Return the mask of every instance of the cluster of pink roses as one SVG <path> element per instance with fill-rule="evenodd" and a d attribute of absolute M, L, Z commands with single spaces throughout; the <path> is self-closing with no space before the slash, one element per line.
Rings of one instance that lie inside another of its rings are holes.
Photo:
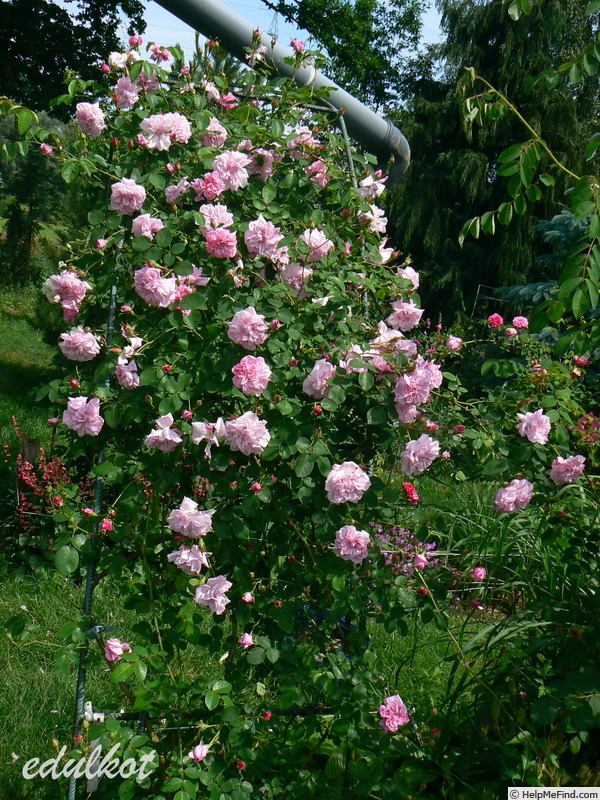
<path fill-rule="evenodd" d="M 76 318 L 80 310 L 80 305 L 87 293 L 92 288 L 88 282 L 80 279 L 75 273 L 64 269 L 59 275 L 53 275 L 48 278 L 42 287 L 42 291 L 49 301 L 55 303 L 60 303 L 65 320 L 71 322 Z"/>

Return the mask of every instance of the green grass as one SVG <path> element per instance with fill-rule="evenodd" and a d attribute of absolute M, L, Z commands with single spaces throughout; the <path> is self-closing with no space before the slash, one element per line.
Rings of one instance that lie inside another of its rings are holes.
<path fill-rule="evenodd" d="M 48 442 L 50 432 L 47 421 L 51 409 L 46 402 L 36 402 L 33 396 L 33 390 L 57 374 L 57 368 L 51 364 L 58 350 L 45 342 L 36 322 L 35 309 L 37 290 L 29 288 L 18 290 L 1 289 L 0 294 L 0 434 L 2 441 L 9 444 L 13 458 L 18 447 L 12 420 L 13 415 L 26 436 Z"/>

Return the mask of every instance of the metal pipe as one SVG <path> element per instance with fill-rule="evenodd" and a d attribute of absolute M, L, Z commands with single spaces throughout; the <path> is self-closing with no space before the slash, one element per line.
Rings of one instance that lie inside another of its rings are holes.
<path fill-rule="evenodd" d="M 312 66 L 297 68 L 292 64 L 286 63 L 285 59 L 295 59 L 295 51 L 271 39 L 267 33 L 261 33 L 261 42 L 266 48 L 265 61 L 283 77 L 290 77 L 300 86 L 313 85 L 316 89 L 327 88 L 331 90 L 327 100 L 338 112 L 343 110 L 345 123 L 349 134 L 385 165 L 392 156 L 395 160 L 389 175 L 388 186 L 395 184 L 407 170 L 410 162 L 410 149 L 407 141 L 401 132 L 394 125 L 371 110 Z M 218 39 L 226 50 L 243 62 L 252 44 L 255 26 L 220 0 L 156 0 L 160 5 L 206 37 Z"/>

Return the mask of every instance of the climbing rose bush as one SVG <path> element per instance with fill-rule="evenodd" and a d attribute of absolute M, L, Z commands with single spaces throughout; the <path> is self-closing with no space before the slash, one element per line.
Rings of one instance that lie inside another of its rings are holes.
<path fill-rule="evenodd" d="M 94 103 L 79 103 L 75 112 L 82 138 L 47 155 L 62 159 L 64 179 L 79 182 L 89 225 L 71 245 L 71 258 L 43 287 L 48 301 L 61 304 L 67 323 L 80 316 L 79 326 L 60 336 L 68 373 L 48 388 L 50 400 L 62 410 L 62 431 L 73 459 L 86 463 L 103 486 L 96 509 L 80 509 L 66 497 L 56 516 L 56 568 L 69 575 L 93 559 L 98 573 L 118 579 L 139 619 L 126 646 L 116 636 L 102 645 L 114 682 L 132 682 L 136 709 L 165 723 L 149 725 L 132 750 L 156 749 L 161 768 L 123 790 L 126 799 L 178 792 L 183 800 L 208 787 L 212 796 L 306 798 L 341 785 L 335 770 L 322 769 L 329 755 L 344 765 L 344 781 L 354 797 L 371 797 L 374 778 L 392 795 L 405 788 L 397 763 L 427 732 L 429 709 L 415 707 L 405 689 L 401 698 L 370 646 L 372 629 L 405 632 L 405 618 L 428 590 L 414 581 L 434 567 L 425 544 L 405 570 L 390 570 L 395 518 L 420 502 L 414 485 L 397 489 L 373 469 L 381 455 L 397 449 L 402 474 L 417 477 L 460 453 L 468 461 L 467 428 L 434 404 L 443 386 L 442 362 L 465 350 L 460 337 L 440 336 L 439 347 L 422 347 L 418 273 L 386 246 L 384 211 L 373 202 L 385 191 L 385 178 L 363 154 L 353 154 L 360 186 L 350 183 L 341 140 L 330 117 L 309 109 L 321 98 L 247 69 L 231 88 L 222 76 L 168 72 L 135 54 L 122 54 L 100 82 L 82 86 Z M 528 448 L 554 444 L 548 416 L 514 405 L 510 433 Z M 516 516 L 530 504 L 535 490 L 519 464 L 517 477 L 498 489 L 494 511 Z M 562 442 L 567 464 L 554 463 L 547 484 L 575 482 L 584 469 Z M 124 724 L 93 731 L 107 742 L 131 736 Z M 368 532 L 374 523 L 386 547 L 375 546 Z M 161 64 L 170 51 L 152 49 L 154 62 Z M 201 647 L 197 670 L 186 658 Z M 495 332 L 504 322 L 494 314 L 488 322 Z M 162 725 L 179 733 L 161 734 Z"/>

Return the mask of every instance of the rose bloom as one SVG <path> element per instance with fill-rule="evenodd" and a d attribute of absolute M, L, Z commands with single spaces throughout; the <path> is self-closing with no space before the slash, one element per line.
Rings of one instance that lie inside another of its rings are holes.
<path fill-rule="evenodd" d="M 206 129 L 207 133 L 200 135 L 200 140 L 205 147 L 220 147 L 227 140 L 228 136 L 227 131 L 216 118 L 211 118 L 210 122 Z"/>
<path fill-rule="evenodd" d="M 385 190 L 385 182 L 387 181 L 387 177 L 380 179 L 376 178 L 382 174 L 379 171 L 376 176 L 369 175 L 360 181 L 356 191 L 362 201 L 369 201 L 378 198 Z"/>
<path fill-rule="evenodd" d="M 516 428 L 520 435 L 533 443 L 546 444 L 551 428 L 551 423 L 549 417 L 545 415 L 540 408 L 535 412 L 518 413 L 517 417 L 520 421 Z"/>
<path fill-rule="evenodd" d="M 487 573 L 486 569 L 483 567 L 475 567 L 471 573 L 471 578 L 476 581 L 481 582 L 485 580 Z"/>
<path fill-rule="evenodd" d="M 515 479 L 507 486 L 499 489 L 496 495 L 495 502 L 495 510 L 501 512 L 512 514 L 520 511 L 527 507 L 531 499 L 533 490 L 533 486 L 528 480 L 522 479 Z"/>
<path fill-rule="evenodd" d="M 174 421 L 172 414 L 169 413 L 157 419 L 155 423 L 157 428 L 151 431 L 144 441 L 144 444 L 148 447 L 156 448 L 164 452 L 172 452 L 183 440 L 181 433 L 176 429 L 171 428 Z"/>
<path fill-rule="evenodd" d="M 258 416 L 253 412 L 249 411 L 234 420 L 225 422 L 225 437 L 231 449 L 235 451 L 240 451 L 246 455 L 259 454 L 266 448 L 271 438 L 267 428 L 266 422 L 260 420 Z"/>
<path fill-rule="evenodd" d="M 92 360 L 100 351 L 100 345 L 96 337 L 90 332 L 86 332 L 80 325 L 68 332 L 60 335 L 62 340 L 59 344 L 59 348 L 68 359 L 80 362 L 86 362 Z"/>
<path fill-rule="evenodd" d="M 106 640 L 104 654 L 107 661 L 112 662 L 116 662 L 121 660 L 123 653 L 128 652 L 133 652 L 129 644 L 121 641 L 117 638 L 111 638 Z"/>
<path fill-rule="evenodd" d="M 134 283 L 137 294 L 149 304 L 155 307 L 165 308 L 175 301 L 175 295 L 177 287 L 175 278 L 162 278 L 161 270 L 155 267 L 146 266 L 134 272 Z"/>
<path fill-rule="evenodd" d="M 111 208 L 121 214 L 130 215 L 140 211 L 146 198 L 146 192 L 143 186 L 139 185 L 133 179 L 123 178 L 122 181 L 114 183 L 111 187 Z"/>
<path fill-rule="evenodd" d="M 202 550 L 196 545 L 192 545 L 191 549 L 182 545 L 177 551 L 172 552 L 167 555 L 167 560 L 176 566 L 189 576 L 200 574 L 203 567 L 209 568 L 208 556 L 213 555 Z"/>
<path fill-rule="evenodd" d="M 198 510 L 198 503 L 185 496 L 179 508 L 171 511 L 167 521 L 169 526 L 173 531 L 189 538 L 198 538 L 206 535 L 212 528 L 212 518 L 215 512 L 215 509 L 205 510 Z"/>
<path fill-rule="evenodd" d="M 386 698 L 384 704 L 379 707 L 379 714 L 381 718 L 380 724 L 384 731 L 394 733 L 398 730 L 399 727 L 408 723 L 410 719 L 405 705 L 399 695 L 395 695 Z"/>
<path fill-rule="evenodd" d="M 339 504 L 347 502 L 358 503 L 365 492 L 369 489 L 371 482 L 367 474 L 353 461 L 348 461 L 341 464 L 334 464 L 325 481 L 325 488 L 330 503 Z"/>
<path fill-rule="evenodd" d="M 358 530 L 354 525 L 346 525 L 337 531 L 334 545 L 334 549 L 338 556 L 345 560 L 351 561 L 357 564 L 361 564 L 368 554 L 368 546 L 370 542 L 370 538 L 369 533 L 363 530 Z"/>
<path fill-rule="evenodd" d="M 59 275 L 51 275 L 42 288 L 45 295 L 51 302 L 57 302 L 66 303 L 71 302 L 78 304 L 82 302 L 87 292 L 93 287 L 86 281 L 81 280 L 75 273 L 64 269 Z"/>
<path fill-rule="evenodd" d="M 234 258 L 237 252 L 237 238 L 234 232 L 222 228 L 218 228 L 214 230 L 208 230 L 205 236 L 206 243 L 206 247 L 208 254 L 216 258 Z"/>
<path fill-rule="evenodd" d="M 200 207 L 199 212 L 204 217 L 205 225 L 199 229 L 205 237 L 210 230 L 222 228 L 230 228 L 234 221 L 234 217 L 224 204 L 205 204 Z"/>
<path fill-rule="evenodd" d="M 303 51 L 305 46 L 304 42 L 294 37 L 291 41 L 291 45 L 295 52 L 299 53 Z"/>
<path fill-rule="evenodd" d="M 197 746 L 192 749 L 188 754 L 188 758 L 197 762 L 201 762 L 205 759 L 211 749 L 201 741 Z"/>
<path fill-rule="evenodd" d="M 211 201 L 222 194 L 226 189 L 225 184 L 216 172 L 206 173 L 203 178 L 194 179 L 190 184 L 192 188 L 196 193 L 195 202 L 200 202 L 204 199 Z"/>
<path fill-rule="evenodd" d="M 321 359 L 314 364 L 313 368 L 303 383 L 303 390 L 306 394 L 315 399 L 322 399 L 329 394 L 330 388 L 327 381 L 336 375 L 336 367 L 330 362 L 324 359 Z"/>
<path fill-rule="evenodd" d="M 252 593 L 248 592 L 246 592 L 241 598 L 242 601 L 248 604 L 250 604 L 254 603 L 254 599 L 255 599 Z"/>
<path fill-rule="evenodd" d="M 169 204 L 175 204 L 179 198 L 185 194 L 190 185 L 186 178 L 182 178 L 177 184 L 168 186 L 165 189 L 165 198 Z"/>
<path fill-rule="evenodd" d="M 119 363 L 116 368 L 115 373 L 119 385 L 128 390 L 132 390 L 139 387 L 140 383 L 139 375 L 137 371 L 137 366 L 136 361 L 132 360 L 124 363 Z"/>
<path fill-rule="evenodd" d="M 163 229 L 164 225 L 161 219 L 152 217 L 150 214 L 142 214 L 132 220 L 132 235 L 135 237 L 140 236 L 144 236 L 152 240 L 157 232 Z"/>
<path fill-rule="evenodd" d="M 273 225 L 273 223 L 264 219 L 262 215 L 259 215 L 258 219 L 251 221 L 244 235 L 244 240 L 248 250 L 248 254 L 250 258 L 254 258 L 258 256 L 263 256 L 272 260 L 277 260 L 278 250 L 278 245 L 283 237 L 279 228 Z"/>
<path fill-rule="evenodd" d="M 267 333 L 268 329 L 264 316 L 258 314 L 253 306 L 249 306 L 245 309 L 235 313 L 231 321 L 227 323 L 229 328 L 227 336 L 234 342 L 251 351 L 255 350 L 257 345 L 264 343 L 268 337 Z"/>
<path fill-rule="evenodd" d="M 490 315 L 487 320 L 490 326 L 494 329 L 499 328 L 504 322 L 503 318 L 499 314 L 495 313 Z"/>
<path fill-rule="evenodd" d="M 94 398 L 88 402 L 86 397 L 68 398 L 67 408 L 63 414 L 62 421 L 69 428 L 77 432 L 80 437 L 85 435 L 96 436 L 100 433 L 104 423 L 103 419 L 99 413 L 99 408 L 100 402 L 98 398 Z"/>
<path fill-rule="evenodd" d="M 140 123 L 140 127 L 145 135 L 147 149 L 155 149 L 159 151 L 164 151 L 168 150 L 172 142 L 187 143 L 191 135 L 191 129 L 189 121 L 182 115 L 177 113 L 161 113 L 144 118 Z"/>
<path fill-rule="evenodd" d="M 411 299 L 409 302 L 399 301 L 395 301 L 390 304 L 394 310 L 392 314 L 385 321 L 393 328 L 405 332 L 411 329 L 418 324 L 421 319 L 424 310 L 417 307 Z"/>
<path fill-rule="evenodd" d="M 131 81 L 128 76 L 122 76 L 117 82 L 114 91 L 118 108 L 122 110 L 131 110 L 135 105 L 139 99 L 140 87 Z"/>
<path fill-rule="evenodd" d="M 246 155 L 242 153 L 234 151 L 227 151 L 218 155 L 215 159 L 213 165 L 213 169 L 217 174 L 223 183 L 226 189 L 236 191 L 247 186 L 249 174 L 246 168 L 251 164 L 251 159 Z"/>
<path fill-rule="evenodd" d="M 217 615 L 223 614 L 226 610 L 226 606 L 230 601 L 225 594 L 233 585 L 227 579 L 221 575 L 216 577 L 207 579 L 206 583 L 197 588 L 194 599 L 196 603 L 202 606 L 206 606 Z"/>
<path fill-rule="evenodd" d="M 369 205 L 369 212 L 361 212 L 358 217 L 360 223 L 368 228 L 370 231 L 378 233 L 385 233 L 388 220 L 383 210 L 375 205 Z"/>
<path fill-rule="evenodd" d="M 244 633 L 236 642 L 241 645 L 245 651 L 246 650 L 255 644 L 252 635 L 248 633 Z"/>
<path fill-rule="evenodd" d="M 242 391 L 244 394 L 258 396 L 264 391 L 269 382 L 272 372 L 263 358 L 247 355 L 241 359 L 239 363 L 232 368 L 234 386 Z"/>
<path fill-rule="evenodd" d="M 402 471 L 406 476 L 418 475 L 425 471 L 433 462 L 438 457 L 440 450 L 440 444 L 435 440 L 426 434 L 422 434 L 418 439 L 409 441 L 402 455 Z"/>
<path fill-rule="evenodd" d="M 523 316 L 515 316 L 512 321 L 512 326 L 518 330 L 526 330 L 529 326 L 529 322 L 527 318 Z"/>
<path fill-rule="evenodd" d="M 518 332 L 516 328 L 511 327 L 507 327 L 504 332 L 506 338 L 513 338 L 518 335 Z"/>
<path fill-rule="evenodd" d="M 304 267 L 295 261 L 291 263 L 283 265 L 279 271 L 279 275 L 282 281 L 287 284 L 297 293 L 301 293 L 314 271 L 308 267 Z"/>
<path fill-rule="evenodd" d="M 415 271 L 412 267 L 408 266 L 409 267 L 402 267 L 397 269 L 397 275 L 405 280 L 410 281 L 415 291 L 419 288 L 419 273 Z"/>
<path fill-rule="evenodd" d="M 334 243 L 326 237 L 322 230 L 316 229 L 306 229 L 303 234 L 299 236 L 299 240 L 303 242 L 308 246 L 309 250 L 307 257 L 308 263 L 313 263 L 322 259 L 334 248 Z"/>
<path fill-rule="evenodd" d="M 446 348 L 451 351 L 458 351 L 460 348 L 463 342 L 462 338 L 454 336 L 450 336 L 446 342 Z"/>
<path fill-rule="evenodd" d="M 107 127 L 104 121 L 104 115 L 98 103 L 92 104 L 86 102 L 77 104 L 76 109 L 76 119 L 83 133 L 89 134 L 92 138 L 97 138 Z"/>
<path fill-rule="evenodd" d="M 566 458 L 558 457 L 552 461 L 550 475 L 550 479 L 557 483 L 572 483 L 580 477 L 584 473 L 586 458 L 578 454 L 577 456 L 570 456 Z"/>

